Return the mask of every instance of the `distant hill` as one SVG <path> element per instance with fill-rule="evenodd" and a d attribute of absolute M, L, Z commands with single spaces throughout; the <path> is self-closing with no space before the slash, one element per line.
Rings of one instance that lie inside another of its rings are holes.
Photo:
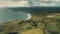
<path fill-rule="evenodd" d="M 51 12 L 60 12 L 60 7 L 17 7 L 13 8 L 9 8 L 12 10 L 17 12 L 22 11 L 31 12 L 35 12 L 33 13 L 37 12 L 41 12 L 42 10 L 42 12 L 46 11 Z"/>

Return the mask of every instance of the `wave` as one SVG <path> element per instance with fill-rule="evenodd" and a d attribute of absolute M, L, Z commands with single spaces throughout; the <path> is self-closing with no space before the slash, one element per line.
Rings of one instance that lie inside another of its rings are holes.
<path fill-rule="evenodd" d="M 26 20 L 32 19 L 30 18 L 32 17 L 30 13 L 27 13 L 28 18 L 27 16 Z"/>

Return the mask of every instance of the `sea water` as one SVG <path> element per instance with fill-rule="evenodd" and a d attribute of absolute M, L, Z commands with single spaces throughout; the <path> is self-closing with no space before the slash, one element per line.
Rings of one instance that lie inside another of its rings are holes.
<path fill-rule="evenodd" d="M 28 17 L 27 14 L 28 13 L 24 13 L 21 11 L 22 12 L 17 12 L 13 11 L 10 9 L 4 8 L 0 8 L 0 23 L 5 22 L 9 21 L 7 20 L 12 20 L 19 19 L 24 20 Z"/>

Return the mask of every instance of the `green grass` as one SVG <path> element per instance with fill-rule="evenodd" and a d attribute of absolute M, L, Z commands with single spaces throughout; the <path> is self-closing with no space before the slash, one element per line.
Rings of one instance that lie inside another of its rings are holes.
<path fill-rule="evenodd" d="M 36 31 L 41 30 L 39 31 L 40 33 L 41 34 L 43 33 L 43 29 L 45 25 L 45 23 L 44 23 L 45 21 L 47 24 L 47 27 L 46 27 L 48 31 L 47 32 L 49 31 L 54 32 L 55 32 L 59 33 L 60 31 L 59 32 L 60 28 L 59 30 L 60 26 L 60 13 L 56 13 L 54 14 L 58 14 L 57 15 L 51 18 L 47 18 L 43 17 L 44 16 L 40 16 L 36 17 L 38 16 L 33 16 L 31 20 L 35 21 L 38 25 L 37 27 L 32 26 L 29 22 L 25 21 L 24 23 L 20 24 L 18 23 L 22 21 L 20 20 L 15 20 L 4 23 L 1 25 L 0 24 L 0 28 L 4 29 L 2 30 L 4 31 L 0 32 L 0 34 L 4 34 L 10 32 L 18 32 L 19 34 L 22 33 L 27 33 L 28 30 L 30 32 L 28 33 L 33 32 L 32 29 L 36 30 L 35 32 L 39 34 L 39 33 Z M 46 18 L 44 19 L 42 18 Z M 43 19 L 44 21 L 43 22 Z M 37 28 L 38 28 L 39 29 L 37 29 Z"/>

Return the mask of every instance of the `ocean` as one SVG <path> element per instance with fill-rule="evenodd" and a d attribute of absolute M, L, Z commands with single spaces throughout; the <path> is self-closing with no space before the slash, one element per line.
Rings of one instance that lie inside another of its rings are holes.
<path fill-rule="evenodd" d="M 31 14 L 27 13 L 23 13 L 22 11 L 20 12 L 16 12 L 6 8 L 0 8 L 0 23 L 9 21 L 10 19 L 10 21 L 13 20 L 18 19 L 22 20 L 26 20 L 27 18 L 31 18 L 27 16 Z"/>

